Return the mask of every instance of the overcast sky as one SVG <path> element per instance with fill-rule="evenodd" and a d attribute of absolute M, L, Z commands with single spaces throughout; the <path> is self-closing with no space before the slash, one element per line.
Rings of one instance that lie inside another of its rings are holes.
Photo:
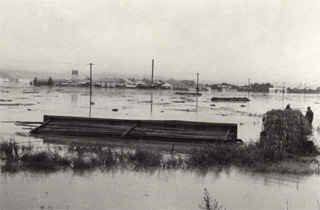
<path fill-rule="evenodd" d="M 247 83 L 249 77 L 254 82 L 288 83 L 297 85 L 301 82 L 320 87 L 320 1 L 314 0 L 307 1 L 303 0 L 182 0 L 36 0 L 0 0 L 0 60 L 1 68 L 10 69 L 69 72 L 73 69 L 78 69 L 80 74 L 85 74 L 90 70 L 86 63 L 94 63 L 94 72 L 104 74 L 134 74 L 144 76 L 151 75 L 151 60 L 155 58 L 155 77 L 160 76 L 170 78 L 195 79 L 198 72 L 202 81 Z"/>

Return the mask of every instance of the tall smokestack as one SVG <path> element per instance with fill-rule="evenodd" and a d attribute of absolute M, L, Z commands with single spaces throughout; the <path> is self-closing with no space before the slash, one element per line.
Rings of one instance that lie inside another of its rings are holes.
<path fill-rule="evenodd" d="M 152 59 L 152 74 L 151 81 L 153 85 L 154 70 L 154 59 Z"/>

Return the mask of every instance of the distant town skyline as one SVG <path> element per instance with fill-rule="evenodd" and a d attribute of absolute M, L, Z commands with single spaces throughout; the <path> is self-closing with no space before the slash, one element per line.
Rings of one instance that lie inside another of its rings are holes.
<path fill-rule="evenodd" d="M 77 71 L 78 73 L 77 78 L 80 80 L 84 80 L 89 78 L 89 72 L 85 71 L 86 74 L 80 75 L 78 70 L 73 70 L 68 73 L 70 74 L 58 74 L 55 72 L 24 72 L 19 70 L 14 72 L 14 74 L 9 74 L 13 72 L 7 71 L 0 71 L 0 79 L 5 78 L 9 79 L 28 80 L 28 83 L 33 81 L 36 78 L 42 81 L 51 78 L 54 80 L 73 80 L 72 72 Z M 271 81 L 265 81 L 261 82 L 255 81 L 250 78 L 235 82 L 228 80 L 220 81 L 208 81 L 204 78 L 205 79 L 199 79 L 199 84 L 206 84 L 210 85 L 221 84 L 227 84 L 239 86 L 247 86 L 250 81 L 250 85 L 259 84 L 270 84 L 275 87 L 281 88 L 285 87 L 286 88 L 312 89 L 316 89 L 320 87 L 320 86 L 312 85 L 305 83 L 289 83 L 283 82 L 279 83 Z M 93 80 L 100 80 L 105 78 L 114 79 L 133 79 L 136 81 L 140 81 L 147 80 L 151 81 L 151 75 L 147 75 L 146 77 L 142 77 L 142 75 L 124 75 L 118 74 L 110 75 L 102 74 L 98 73 L 93 75 Z M 153 81 L 161 81 L 165 82 L 170 80 L 174 80 L 181 81 L 186 80 L 196 82 L 196 78 L 185 78 L 187 79 L 179 78 L 156 77 Z"/>
<path fill-rule="evenodd" d="M 94 75 L 136 75 L 146 79 L 151 73 L 151 60 L 155 59 L 155 78 L 170 78 L 195 80 L 196 73 L 200 73 L 200 82 L 224 82 L 242 84 L 247 83 L 249 78 L 253 82 L 285 83 L 293 88 L 301 83 L 313 87 L 319 87 L 320 59 L 320 1 L 287 1 L 268 1 L 262 0 L 254 1 L 242 0 L 218 1 L 205 0 L 199 1 L 183 0 L 125 0 L 121 1 L 111 0 L 73 1 L 51 0 L 18 1 L 0 0 L 0 70 L 13 72 L 41 72 L 45 75 L 55 77 L 52 72 L 57 75 L 71 75 L 71 70 L 78 70 L 81 76 L 89 75 L 88 63 L 93 62 Z"/>

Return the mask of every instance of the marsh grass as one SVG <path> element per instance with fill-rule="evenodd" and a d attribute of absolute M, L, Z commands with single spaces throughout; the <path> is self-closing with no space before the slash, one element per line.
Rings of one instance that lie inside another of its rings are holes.
<path fill-rule="evenodd" d="M 176 155 L 171 154 L 168 158 L 163 157 L 163 162 L 162 166 L 163 168 L 172 169 L 176 169 L 181 168 L 183 169 L 187 167 L 186 164 L 186 158 L 181 156 L 180 154 Z"/>
<path fill-rule="evenodd" d="M 23 164 L 24 167 L 33 170 L 57 170 L 58 164 L 52 157 L 51 155 L 45 152 L 39 152 L 41 153 L 31 154 L 27 154 L 21 157 L 21 159 L 20 159 Z"/>
<path fill-rule="evenodd" d="M 14 141 L 4 141 L 0 144 L 1 148 L 1 153 L 4 157 L 6 163 L 2 165 L 2 171 L 15 172 L 22 170 L 29 170 L 33 171 L 38 170 L 55 171 L 61 169 L 65 169 L 70 168 L 74 170 L 89 170 L 93 169 L 119 166 L 131 168 L 159 167 L 163 165 L 163 155 L 160 151 L 148 146 L 140 146 L 135 149 L 130 149 L 118 148 L 110 146 L 86 144 L 73 144 L 63 148 L 61 146 L 55 145 L 48 146 L 47 150 L 37 151 L 33 150 L 31 146 L 28 150 L 24 148 Z"/>
<path fill-rule="evenodd" d="M 255 144 L 244 145 L 240 146 L 235 144 L 208 144 L 201 147 L 194 147 L 190 153 L 189 157 L 187 160 L 187 165 L 191 167 L 205 167 L 220 165 L 236 165 L 243 166 L 241 165 L 248 166 L 255 166 L 260 163 L 264 161 L 264 157 L 258 146 Z"/>
<path fill-rule="evenodd" d="M 28 153 L 33 149 L 31 145 L 24 146 L 26 145 L 21 146 L 13 139 L 12 138 L 7 141 L 2 138 L 2 142 L 0 144 L 0 151 L 3 157 L 3 158 L 11 160 L 19 159 L 21 154 L 22 155 Z"/>
<path fill-rule="evenodd" d="M 189 152 L 189 156 L 185 161 L 189 168 L 206 168 L 214 166 L 236 166 L 240 168 L 245 168 L 251 171 L 262 172 L 290 173 L 297 174 L 301 174 L 320 173 L 319 168 L 319 162 L 311 156 L 305 160 L 303 158 L 300 153 L 297 155 L 280 150 L 272 149 L 272 147 L 265 147 L 263 144 L 259 143 L 253 143 L 241 145 L 229 144 L 210 144 L 199 147 L 195 147 Z M 317 152 L 314 156 L 318 154 Z"/>
<path fill-rule="evenodd" d="M 0 145 L 0 150 L 5 159 L 2 169 L 3 171 L 16 172 L 20 170 L 39 170 L 54 171 L 62 169 L 83 170 L 106 169 L 106 168 L 119 167 L 133 169 L 143 169 L 153 167 L 167 169 L 197 169 L 206 170 L 212 168 L 228 168 L 235 166 L 249 171 L 303 174 L 320 173 L 320 166 L 319 161 L 311 157 L 304 158 L 298 155 L 282 151 L 275 150 L 260 143 L 242 144 L 243 145 L 218 143 L 210 144 L 199 144 L 191 148 L 185 150 L 183 155 L 181 152 L 177 153 L 173 151 L 169 152 L 164 152 L 153 146 L 140 144 L 134 148 L 117 147 L 108 145 L 80 144 L 72 144 L 67 146 L 51 145 L 47 150 L 39 151 L 35 151 L 31 146 L 26 148 L 13 141 L 9 141 L 3 141 Z"/>
<path fill-rule="evenodd" d="M 220 206 L 217 200 L 212 198 L 210 194 L 209 193 L 205 187 L 204 192 L 204 194 L 202 203 L 199 206 L 200 209 L 203 210 L 221 210 L 222 208 L 221 204 Z"/>
<path fill-rule="evenodd" d="M 131 152 L 128 153 L 128 162 L 135 165 L 136 166 L 140 166 L 149 167 L 147 166 L 155 167 L 159 167 L 163 161 L 163 156 L 160 152 L 159 150 L 154 149 L 147 147 L 138 147 L 135 151 Z"/>

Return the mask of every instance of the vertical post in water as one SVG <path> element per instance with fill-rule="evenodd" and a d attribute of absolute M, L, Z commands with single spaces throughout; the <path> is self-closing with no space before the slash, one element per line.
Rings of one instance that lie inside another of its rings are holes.
<path fill-rule="evenodd" d="M 197 73 L 197 78 L 196 91 L 196 111 L 198 107 L 198 99 L 199 85 L 199 73 Z"/>
<path fill-rule="evenodd" d="M 154 70 L 154 59 L 152 59 L 152 71 L 151 80 L 153 86 L 153 84 Z"/>
<path fill-rule="evenodd" d="M 199 81 L 199 73 L 197 73 L 197 82 L 196 86 L 197 84 L 196 89 L 197 94 L 198 96 L 199 88 L 199 83 L 198 85 Z"/>
<path fill-rule="evenodd" d="M 151 78 L 152 86 L 153 88 L 153 84 L 154 70 L 154 59 L 152 59 L 152 73 Z M 151 91 L 151 113 L 152 115 L 153 107 L 153 94 Z"/>
<path fill-rule="evenodd" d="M 91 117 L 91 112 L 92 98 L 92 65 L 95 65 L 92 63 L 87 64 L 90 65 L 90 85 L 89 83 L 90 91 L 90 95 L 89 110 L 89 117 Z"/>

